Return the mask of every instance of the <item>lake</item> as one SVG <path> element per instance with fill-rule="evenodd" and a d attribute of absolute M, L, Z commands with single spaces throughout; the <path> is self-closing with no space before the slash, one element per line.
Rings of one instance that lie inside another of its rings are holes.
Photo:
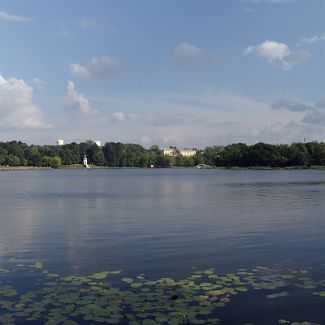
<path fill-rule="evenodd" d="M 324 308 L 325 302 L 325 170 L 282 170 L 146 169 L 62 169 L 60 170 L 16 171 L 0 173 L 0 294 L 0 323 L 6 323 L 57 324 L 69 320 L 73 323 L 167 324 L 287 324 L 303 322 L 325 324 Z"/>

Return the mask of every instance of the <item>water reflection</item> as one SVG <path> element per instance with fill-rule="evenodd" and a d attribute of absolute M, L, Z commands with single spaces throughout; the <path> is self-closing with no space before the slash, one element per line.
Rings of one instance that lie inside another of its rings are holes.
<path fill-rule="evenodd" d="M 52 269 L 88 273 L 100 269 L 122 268 L 137 273 L 148 272 L 155 275 L 178 274 L 194 266 L 205 267 L 217 265 L 222 273 L 233 269 L 256 264 L 256 260 L 267 263 L 308 264 L 321 262 L 321 254 L 325 253 L 324 237 L 325 233 L 324 209 L 325 205 L 325 173 L 318 171 L 239 171 L 217 170 L 115 170 L 68 170 L 33 172 L 1 173 L 0 178 L 5 187 L 0 188 L 0 249 L 2 255 L 45 260 Z"/>

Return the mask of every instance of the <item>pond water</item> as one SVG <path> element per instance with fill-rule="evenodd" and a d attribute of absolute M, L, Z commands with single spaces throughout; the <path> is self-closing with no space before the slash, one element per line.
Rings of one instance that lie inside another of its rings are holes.
<path fill-rule="evenodd" d="M 325 324 L 325 280 L 325 171 L 317 170 L 267 171 L 239 170 L 159 169 L 64 169 L 58 170 L 0 172 L 0 294 L 0 323 L 35 323 L 44 324 L 74 323 L 169 324 L 300 324 Z M 109 314 L 110 298 L 115 293 L 121 306 Z M 45 290 L 53 299 L 40 306 L 45 293 L 39 290 Z M 117 274 L 104 274 L 104 272 L 122 270 Z M 143 310 L 143 315 L 138 314 L 134 306 Z M 66 298 L 71 291 L 75 293 L 75 297 Z M 80 309 L 78 303 L 82 298 L 84 307 Z M 112 291 L 111 282 L 119 292 Z M 70 304 L 70 310 L 61 311 Z M 159 311 L 152 309 L 159 304 Z M 184 283 L 185 279 L 195 284 Z M 130 293 L 136 296 L 129 300 Z M 96 310 L 96 303 L 102 310 Z"/>

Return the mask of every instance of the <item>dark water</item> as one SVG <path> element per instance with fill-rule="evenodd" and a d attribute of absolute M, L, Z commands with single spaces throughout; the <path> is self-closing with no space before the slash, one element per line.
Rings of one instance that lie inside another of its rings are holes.
<path fill-rule="evenodd" d="M 100 170 L 65 170 L 0 172 L 0 266 L 13 257 L 23 263 L 42 261 L 50 271 L 62 274 L 88 274 L 109 269 L 122 269 L 128 276 L 143 273 L 152 278 L 168 276 L 182 279 L 190 274 L 192 267 L 205 268 L 214 267 L 217 273 L 235 272 L 238 268 L 252 268 L 259 265 L 298 269 L 313 267 L 318 276 L 325 278 L 323 270 L 325 261 L 325 172 L 313 170 L 281 171 L 166 169 L 104 169 Z M 286 300 L 276 299 L 266 303 L 261 302 L 258 292 L 241 298 L 237 297 L 228 307 L 221 311 L 225 324 L 241 324 L 240 319 L 246 319 L 257 324 L 276 324 L 281 315 L 302 321 L 307 320 L 325 324 L 325 316 L 321 309 L 325 304 L 325 299 L 314 300 L 302 294 L 289 296 Z"/>

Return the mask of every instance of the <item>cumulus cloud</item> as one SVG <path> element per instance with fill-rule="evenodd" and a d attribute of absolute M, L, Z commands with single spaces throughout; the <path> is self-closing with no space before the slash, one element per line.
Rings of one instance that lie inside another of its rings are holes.
<path fill-rule="evenodd" d="M 68 81 L 68 83 L 67 87 L 68 93 L 64 100 L 65 106 L 67 109 L 79 111 L 80 113 L 84 115 L 88 115 L 96 112 L 97 111 L 93 108 L 91 106 L 88 99 L 81 93 L 78 92 L 73 82 L 72 81 Z"/>
<path fill-rule="evenodd" d="M 306 51 L 291 51 L 287 44 L 281 43 L 279 42 L 266 40 L 262 44 L 250 46 L 246 48 L 245 53 L 246 55 L 251 54 L 255 54 L 266 59 L 270 63 L 274 64 L 280 67 L 284 70 L 288 70 L 292 69 L 295 65 L 304 61 L 309 58 L 309 53 Z"/>
<path fill-rule="evenodd" d="M 85 66 L 75 63 L 70 64 L 70 71 L 72 75 L 82 78 L 97 80 L 101 80 L 110 77 L 115 77 L 120 75 L 126 72 L 129 68 L 125 65 L 107 55 L 95 58 L 94 58 Z"/>
<path fill-rule="evenodd" d="M 0 20 L 3 20 L 15 22 L 22 22 L 31 21 L 32 19 L 28 17 L 21 16 L 9 14 L 9 13 L 2 11 L 0 11 Z"/>
<path fill-rule="evenodd" d="M 125 122 L 126 120 L 125 114 L 122 112 L 116 112 L 112 113 L 112 115 L 113 121 L 118 122 Z"/>
<path fill-rule="evenodd" d="M 20 79 L 12 78 L 6 79 L 4 76 L 0 75 L 0 128 L 48 128 L 52 125 L 44 123 L 42 110 L 32 102 L 33 87 L 29 86 L 26 82 Z"/>
<path fill-rule="evenodd" d="M 174 49 L 173 54 L 174 63 L 181 68 L 191 69 L 200 68 L 209 65 L 213 63 L 213 59 L 211 55 L 207 52 L 196 46 L 197 45 L 190 44 L 186 42 L 183 42 Z"/>

